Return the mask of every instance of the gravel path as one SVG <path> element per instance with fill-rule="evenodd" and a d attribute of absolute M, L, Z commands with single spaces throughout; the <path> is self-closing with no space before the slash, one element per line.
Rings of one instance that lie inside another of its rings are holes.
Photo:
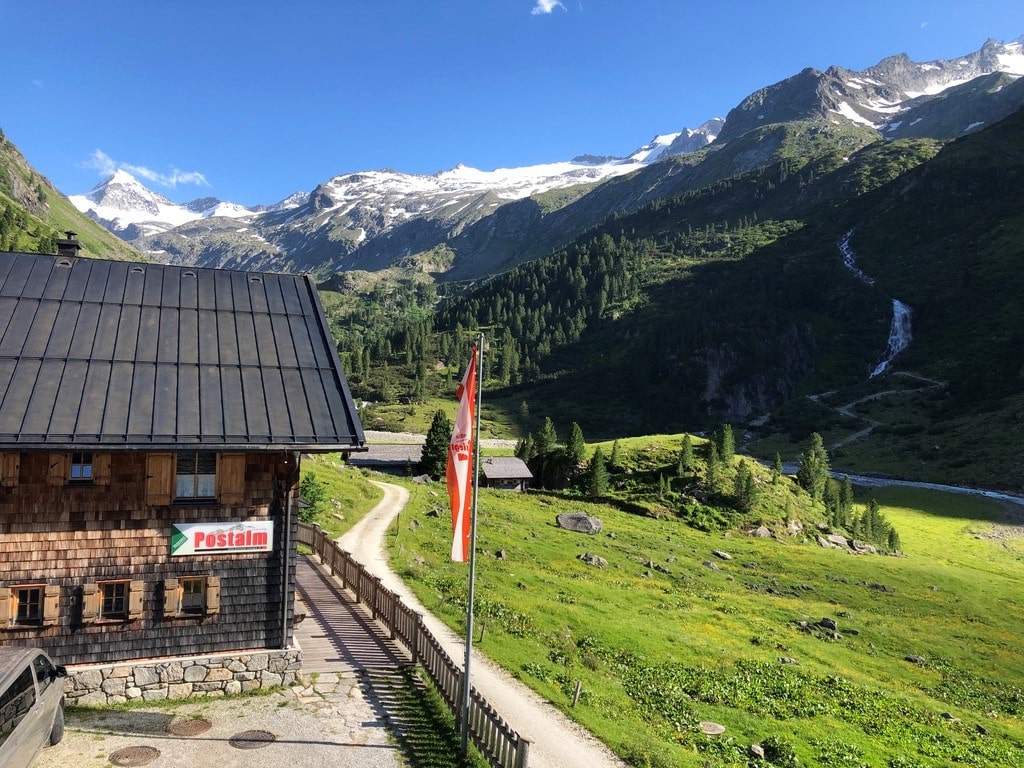
<path fill-rule="evenodd" d="M 517 732 L 531 741 L 530 766 L 535 768 L 626 768 L 624 764 L 604 745 L 583 728 L 569 719 L 560 711 L 474 649 L 471 673 L 473 684 Z M 403 601 L 424 615 L 424 622 L 452 658 L 460 662 L 465 656 L 464 640 L 426 610 L 405 584 L 390 570 L 383 548 L 384 536 L 391 522 L 408 503 L 408 491 L 399 486 L 373 481 L 385 494 L 384 499 L 359 523 L 339 539 L 339 543 L 373 574 L 381 578 L 383 584 L 400 595 Z"/>

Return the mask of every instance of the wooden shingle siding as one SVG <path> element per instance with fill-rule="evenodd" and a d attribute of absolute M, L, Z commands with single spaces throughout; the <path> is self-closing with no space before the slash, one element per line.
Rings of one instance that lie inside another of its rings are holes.
<path fill-rule="evenodd" d="M 111 453 L 108 485 L 71 486 L 49 484 L 50 453 L 40 452 L 21 453 L 21 480 L 16 487 L 0 487 L 0 603 L 5 589 L 19 584 L 46 582 L 46 603 L 57 608 L 55 623 L 39 627 L 2 627 L 5 614 L 0 607 L 0 644 L 41 646 L 62 663 L 98 663 L 137 658 L 281 647 L 282 516 L 284 501 L 279 491 L 295 478 L 287 473 L 287 453 L 241 453 L 235 467 L 245 480 L 239 505 L 218 503 L 148 505 L 152 462 L 143 452 Z M 172 523 L 273 519 L 275 552 L 170 557 L 170 540 Z M 166 583 L 197 574 L 207 578 L 207 614 L 193 616 L 167 615 Z M 129 594 L 129 613 L 141 612 L 133 621 L 97 621 L 101 598 L 97 583 L 110 580 L 137 582 Z"/>

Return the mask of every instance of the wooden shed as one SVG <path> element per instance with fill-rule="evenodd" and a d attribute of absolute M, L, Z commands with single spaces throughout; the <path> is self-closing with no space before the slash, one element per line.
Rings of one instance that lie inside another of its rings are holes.
<path fill-rule="evenodd" d="M 119 662 L 132 659 L 289 647 L 292 641 L 297 481 L 301 453 L 359 450 L 366 441 L 312 281 L 309 277 L 0 252 L 0 644 L 38 644 L 64 664 Z"/>

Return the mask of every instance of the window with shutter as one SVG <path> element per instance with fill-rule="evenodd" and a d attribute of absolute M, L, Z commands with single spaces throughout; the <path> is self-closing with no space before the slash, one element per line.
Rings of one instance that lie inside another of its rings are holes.
<path fill-rule="evenodd" d="M 5 629 L 11 624 L 11 588 L 4 587 L 0 589 L 0 629 Z"/>
<path fill-rule="evenodd" d="M 187 451 L 178 453 L 176 461 L 176 478 L 174 495 L 176 499 L 213 499 L 216 495 L 216 482 L 217 458 L 216 454 L 212 452 Z"/>

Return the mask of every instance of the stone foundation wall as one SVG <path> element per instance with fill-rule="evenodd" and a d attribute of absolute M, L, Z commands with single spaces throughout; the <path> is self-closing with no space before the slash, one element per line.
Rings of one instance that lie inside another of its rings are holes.
<path fill-rule="evenodd" d="M 282 686 L 292 685 L 301 669 L 301 652 L 297 647 L 285 650 L 259 650 L 241 653 L 143 660 L 116 665 L 82 665 L 69 668 L 65 688 L 65 703 L 75 705 L 105 705 L 135 701 L 150 701 L 199 697 L 216 697 Z"/>

